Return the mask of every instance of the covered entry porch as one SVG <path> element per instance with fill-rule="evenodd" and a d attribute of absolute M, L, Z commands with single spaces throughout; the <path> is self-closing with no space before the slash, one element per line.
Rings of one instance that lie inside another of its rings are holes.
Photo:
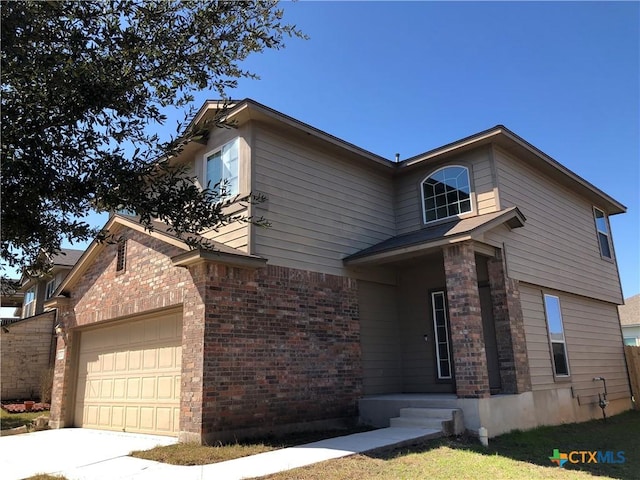
<path fill-rule="evenodd" d="M 360 406 L 363 421 L 363 406 L 368 403 L 382 405 L 379 396 L 388 396 L 382 411 L 388 410 L 390 417 L 397 416 L 395 409 L 404 408 L 418 401 L 437 408 L 444 403 L 446 408 L 466 406 L 465 413 L 473 402 L 464 401 L 519 394 L 531 390 L 522 314 L 519 300 L 517 283 L 508 277 L 502 248 L 483 243 L 483 233 L 490 229 L 505 226 L 512 229 L 523 225 L 524 219 L 516 208 L 505 211 L 442 224 L 388 240 L 345 259 L 347 265 L 358 269 L 367 268 L 383 270 L 386 274 L 379 277 L 381 281 L 360 280 L 358 284 L 361 330 L 364 399 Z M 377 420 L 373 424 L 384 426 Z"/>

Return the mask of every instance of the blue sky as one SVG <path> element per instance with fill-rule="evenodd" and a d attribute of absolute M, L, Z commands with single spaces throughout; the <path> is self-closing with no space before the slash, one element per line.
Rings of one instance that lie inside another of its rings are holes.
<path fill-rule="evenodd" d="M 391 160 L 398 151 L 404 159 L 501 123 L 628 207 L 628 213 L 610 218 L 625 298 L 640 292 L 640 124 L 640 3 L 632 2 L 303 2 L 283 3 L 286 21 L 297 24 L 311 38 L 306 41 L 291 39 L 285 49 L 251 57 L 245 64 L 262 77 L 260 81 L 242 81 L 232 98 L 249 97 Z"/>
<path fill-rule="evenodd" d="M 501 123 L 628 207 L 628 213 L 610 218 L 625 298 L 640 292 L 640 167 L 640 4 L 636 2 L 310 2 L 282 3 L 287 23 L 294 23 L 310 36 L 310 40 L 290 39 L 285 49 L 252 56 L 243 65 L 260 76 L 261 80 L 244 80 L 229 95 L 235 99 L 249 97 L 391 160 L 397 151 L 404 159 Z M 208 91 L 196 94 L 196 107 L 213 94 Z M 105 223 L 104 215 L 96 223 Z"/>

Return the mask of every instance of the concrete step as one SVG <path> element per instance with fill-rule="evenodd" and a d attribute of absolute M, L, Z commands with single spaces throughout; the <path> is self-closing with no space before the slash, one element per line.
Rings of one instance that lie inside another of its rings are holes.
<path fill-rule="evenodd" d="M 400 416 L 403 417 L 437 418 L 442 419 L 449 420 L 453 419 L 454 414 L 460 409 L 436 408 L 414 408 L 410 407 L 400 409 Z"/>
<path fill-rule="evenodd" d="M 395 427 L 412 427 L 434 429 L 438 429 L 445 435 L 458 435 L 464 433 L 464 423 L 462 410 L 458 409 L 434 408 L 423 408 L 407 407 L 399 409 L 400 417 L 391 418 L 389 421 L 390 426 Z"/>
<path fill-rule="evenodd" d="M 443 420 L 438 418 L 416 417 L 398 417 L 390 419 L 390 427 L 412 427 L 429 429 L 433 429 L 439 431 L 443 430 L 442 424 Z"/>

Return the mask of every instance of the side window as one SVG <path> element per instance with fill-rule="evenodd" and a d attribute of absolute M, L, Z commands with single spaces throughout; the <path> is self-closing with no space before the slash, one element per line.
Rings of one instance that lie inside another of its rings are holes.
<path fill-rule="evenodd" d="M 447 310 L 445 298 L 446 295 L 444 291 L 435 291 L 431 293 L 433 321 L 434 325 L 436 354 L 437 360 L 437 369 L 438 379 L 452 379 L 451 359 L 449 340 Z"/>
<path fill-rule="evenodd" d="M 460 214 L 472 212 L 472 205 L 470 195 L 470 188 L 469 171 L 466 167 L 460 166 L 448 166 L 438 170 L 433 173 L 423 181 L 421 186 L 423 203 L 424 222 L 427 223 L 433 221 L 456 216 Z"/>
<path fill-rule="evenodd" d="M 597 208 L 594 207 L 594 212 L 595 224 L 599 242 L 600 250 L 602 257 L 610 259 L 612 258 L 612 251 L 607 217 L 605 213 Z"/>
<path fill-rule="evenodd" d="M 224 145 L 218 150 L 207 155 L 206 160 L 206 181 L 209 187 L 217 191 L 223 198 L 239 194 L 239 139 L 237 138 Z"/>
<path fill-rule="evenodd" d="M 45 295 L 45 299 L 50 299 L 53 294 L 57 286 L 57 282 L 55 278 L 47 282 L 46 286 Z"/>
<path fill-rule="evenodd" d="M 34 315 L 35 313 L 36 286 L 29 289 L 25 294 L 23 304 L 23 319 Z"/>
<path fill-rule="evenodd" d="M 567 351 L 564 333 L 562 316 L 560 303 L 560 299 L 556 296 L 545 294 L 544 299 L 545 311 L 551 347 L 553 364 L 555 376 L 570 376 Z"/>

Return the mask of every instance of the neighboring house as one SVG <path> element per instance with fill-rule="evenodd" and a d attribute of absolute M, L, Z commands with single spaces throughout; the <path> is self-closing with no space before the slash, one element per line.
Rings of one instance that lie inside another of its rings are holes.
<path fill-rule="evenodd" d="M 92 243 L 47 305 L 55 308 L 66 332 L 58 339 L 51 427 L 77 426 L 176 435 L 180 440 L 201 442 L 300 428 L 318 428 L 334 421 L 357 418 L 374 425 L 386 425 L 402 406 L 454 405 L 463 409 L 465 427 L 473 432 L 485 425 L 491 436 L 513 429 L 599 418 L 597 376 L 606 377 L 610 415 L 630 408 L 630 395 L 617 312 L 622 296 L 608 217 L 626 211 L 624 206 L 501 125 L 398 163 L 387 160 L 251 100 L 243 100 L 227 113 L 238 128 L 211 130 L 207 144 L 189 143 L 177 160 L 189 166 L 202 185 L 228 179 L 232 193 L 263 193 L 266 202 L 236 207 L 236 212 L 269 219 L 270 229 L 240 222 L 202 235 L 219 243 L 219 252 L 191 250 L 159 224 L 152 233 L 144 231 L 133 218 L 114 214 L 105 227 L 123 238 L 119 244 Z M 215 112 L 216 102 L 207 102 L 193 121 L 197 125 Z"/>
<path fill-rule="evenodd" d="M 21 287 L 16 291 L 3 291 L 2 300 L 2 307 L 16 307 L 15 318 L 5 318 L 1 319 L 0 346 L 1 383 L 0 396 L 3 400 L 10 399 L 24 399 L 39 398 L 42 378 L 53 364 L 53 357 L 55 350 L 54 336 L 55 312 L 45 311 L 44 304 L 71 269 L 83 251 L 72 249 L 63 249 L 61 253 L 51 257 L 52 269 L 47 274 L 38 278 L 30 278 L 25 275 L 18 283 Z"/>
<path fill-rule="evenodd" d="M 625 304 L 618 307 L 624 344 L 632 346 L 640 346 L 640 293 L 625 300 Z"/>

